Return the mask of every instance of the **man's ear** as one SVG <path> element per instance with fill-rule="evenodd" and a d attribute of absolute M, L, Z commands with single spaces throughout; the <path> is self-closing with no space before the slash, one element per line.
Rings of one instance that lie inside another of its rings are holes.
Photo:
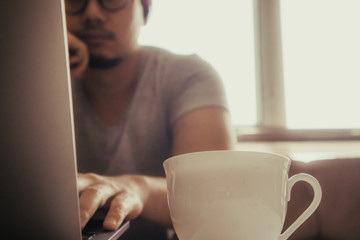
<path fill-rule="evenodd" d="M 141 0 L 142 5 L 143 9 L 143 13 L 145 24 L 147 21 L 148 17 L 152 3 L 152 0 Z"/>

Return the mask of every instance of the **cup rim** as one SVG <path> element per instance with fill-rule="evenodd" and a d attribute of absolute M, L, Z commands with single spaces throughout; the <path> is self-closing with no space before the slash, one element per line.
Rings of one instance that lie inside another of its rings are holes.
<path fill-rule="evenodd" d="M 177 155 L 170 157 L 163 161 L 163 166 L 164 166 L 170 162 L 174 161 L 176 159 L 181 158 L 192 155 L 200 155 L 212 153 L 219 153 L 226 152 L 235 153 L 254 154 L 265 154 L 267 155 L 285 159 L 291 161 L 290 157 L 280 154 L 271 152 L 261 151 L 257 151 L 237 150 L 208 150 L 206 151 L 201 151 L 185 153 Z"/>

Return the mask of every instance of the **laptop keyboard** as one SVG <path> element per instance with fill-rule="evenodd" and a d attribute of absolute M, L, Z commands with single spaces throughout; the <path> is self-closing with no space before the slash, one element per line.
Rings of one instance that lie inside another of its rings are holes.
<path fill-rule="evenodd" d="M 102 226 L 103 222 L 103 220 L 90 220 L 82 231 L 82 239 L 85 240 L 90 240 L 95 234 L 100 233 L 105 231 Z"/>
<path fill-rule="evenodd" d="M 130 226 L 130 222 L 128 221 L 124 222 L 120 227 L 120 228 L 115 231 L 109 231 L 104 229 L 102 225 L 103 224 L 103 220 L 90 220 L 83 230 L 82 233 L 82 240 L 89 240 L 94 239 L 92 240 L 109 239 L 116 239 L 122 235 L 129 227 Z"/>

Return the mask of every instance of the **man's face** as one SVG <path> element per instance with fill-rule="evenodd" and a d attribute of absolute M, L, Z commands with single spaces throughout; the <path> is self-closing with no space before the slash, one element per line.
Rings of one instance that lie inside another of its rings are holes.
<path fill-rule="evenodd" d="M 83 12 L 74 15 L 67 13 L 67 22 L 68 30 L 85 42 L 88 47 L 90 55 L 108 59 L 122 59 L 129 55 L 138 46 L 137 41 L 140 28 L 144 23 L 143 10 L 140 0 L 128 0 L 124 8 L 111 12 L 102 8 L 98 0 L 89 0 L 87 7 Z"/>

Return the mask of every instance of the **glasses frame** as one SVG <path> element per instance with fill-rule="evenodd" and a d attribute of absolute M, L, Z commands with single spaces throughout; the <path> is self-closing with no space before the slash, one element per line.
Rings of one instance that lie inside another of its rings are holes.
<path fill-rule="evenodd" d="M 102 9 L 103 9 L 109 12 L 115 12 L 123 9 L 127 6 L 130 1 L 131 0 L 125 0 L 123 4 L 121 6 L 114 8 L 109 8 L 104 4 L 104 0 L 97 0 Z M 80 14 L 84 12 L 88 5 L 90 0 L 84 0 L 84 3 L 82 7 L 78 10 L 72 11 L 67 9 L 66 6 L 66 0 L 65 3 L 65 7 L 66 13 L 72 15 L 76 15 Z"/>

